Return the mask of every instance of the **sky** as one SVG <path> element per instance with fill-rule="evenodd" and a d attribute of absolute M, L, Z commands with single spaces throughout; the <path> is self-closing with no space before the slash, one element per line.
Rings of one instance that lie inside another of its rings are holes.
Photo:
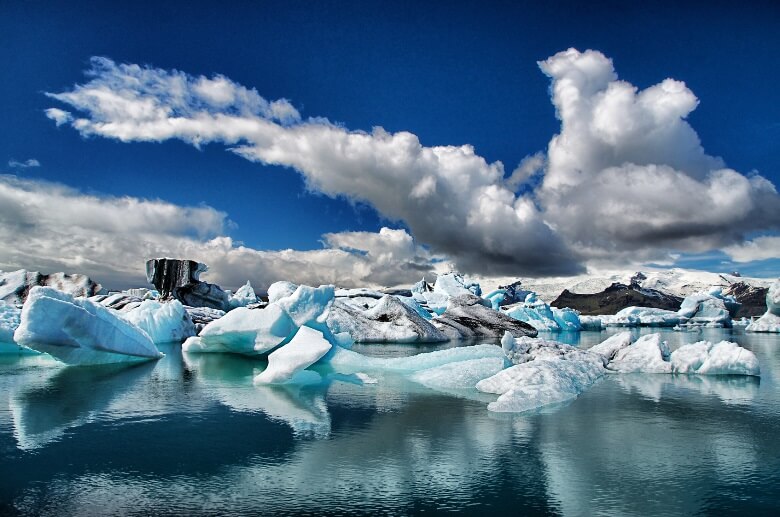
<path fill-rule="evenodd" d="M 315 284 L 394 286 L 449 268 L 484 277 L 566 276 L 609 269 L 680 267 L 771 277 L 780 276 L 780 146 L 780 105 L 776 86 L 780 77 L 780 6 L 775 2 L 592 2 L 313 2 L 143 3 L 6 1 L 0 4 L 0 128 L 0 269 L 82 272 L 113 288 L 144 284 L 143 261 L 156 255 L 197 259 L 210 265 L 208 279 L 234 289 L 248 279 L 260 289 L 279 279 Z"/>

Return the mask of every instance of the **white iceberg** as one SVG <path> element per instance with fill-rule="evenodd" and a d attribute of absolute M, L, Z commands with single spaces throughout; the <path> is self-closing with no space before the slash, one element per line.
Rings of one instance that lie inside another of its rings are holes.
<path fill-rule="evenodd" d="M 479 391 L 501 395 L 496 400 L 488 405 L 488 410 L 498 412 L 521 412 L 539 408 L 547 405 L 559 403 L 575 398 L 589 387 L 604 374 L 603 362 L 597 354 L 583 354 L 567 358 L 563 356 L 552 359 L 537 359 L 516 365 L 499 372 L 493 376 L 479 381 L 476 386 Z"/>
<path fill-rule="evenodd" d="M 721 327 L 731 327 L 731 318 L 736 312 L 739 309 L 740 305 L 733 296 L 723 296 L 721 288 L 715 287 L 707 291 L 704 291 L 687 296 L 683 301 L 678 312 L 683 317 L 687 318 L 688 324 Z"/>
<path fill-rule="evenodd" d="M 324 338 L 322 332 L 303 325 L 298 330 L 291 341 L 268 356 L 268 367 L 253 379 L 256 384 L 278 384 L 290 381 L 296 373 L 312 365 L 328 353 L 332 346 L 330 342 Z"/>
<path fill-rule="evenodd" d="M 670 359 L 673 373 L 688 373 L 704 375 L 735 375 L 760 376 L 760 371 L 758 359 L 752 352 L 739 346 L 735 343 L 724 341 L 714 344 L 707 341 L 702 341 L 685 345 L 672 352 Z"/>
<path fill-rule="evenodd" d="M 750 323 L 746 328 L 746 332 L 780 333 L 780 281 L 772 284 L 769 288 L 766 297 L 766 301 L 767 309 L 766 313 L 756 320 Z"/>
<path fill-rule="evenodd" d="M 13 305 L 0 301 L 0 342 L 4 342 L 8 343 L 13 342 L 13 336 L 20 323 L 21 309 L 20 309 Z"/>
<path fill-rule="evenodd" d="M 687 321 L 687 318 L 678 312 L 655 308 L 630 306 L 623 309 L 613 316 L 606 319 L 608 326 L 635 327 L 641 326 L 660 327 L 673 327 Z"/>
<path fill-rule="evenodd" d="M 531 292 L 526 297 L 525 301 L 521 303 L 505 307 L 505 313 L 509 316 L 529 324 L 540 331 L 580 331 L 582 328 L 580 321 L 579 315 L 576 311 L 566 308 L 560 309 L 552 307 L 541 299 L 537 297 L 536 293 Z"/>
<path fill-rule="evenodd" d="M 672 369 L 669 360 L 671 353 L 667 342 L 662 340 L 660 334 L 650 334 L 641 337 L 633 344 L 618 349 L 613 358 L 607 365 L 607 369 L 617 372 L 624 373 L 640 372 L 645 373 L 671 373 Z"/>
<path fill-rule="evenodd" d="M 481 289 L 478 283 L 468 281 L 461 275 L 454 272 L 443 274 L 438 276 L 433 288 L 433 292 L 445 294 L 450 297 L 462 295 L 466 294 L 480 296 L 481 294 Z"/>
<path fill-rule="evenodd" d="M 251 309 L 244 307 L 240 307 L 229 312 L 221 318 L 213 321 L 205 326 L 198 337 L 191 337 L 185 341 L 182 348 L 187 353 L 228 352 L 250 355 L 256 355 L 266 353 L 291 338 L 295 332 L 297 328 L 289 314 L 276 302 L 263 309 Z"/>
<path fill-rule="evenodd" d="M 299 285 L 286 281 L 279 281 L 270 285 L 267 292 L 269 303 L 272 303 L 289 296 L 293 294 Z"/>
<path fill-rule="evenodd" d="M 316 288 L 300 284 L 292 294 L 280 299 L 275 302 L 290 316 L 296 326 L 310 325 L 315 322 L 319 323 L 323 325 L 327 316 L 326 312 L 334 300 L 335 290 L 334 286 L 330 285 L 326 285 Z"/>
<path fill-rule="evenodd" d="M 147 299 L 135 308 L 125 312 L 118 312 L 119 316 L 140 328 L 147 333 L 154 343 L 180 342 L 196 334 L 195 326 L 183 305 L 177 300 L 163 302 Z"/>
<path fill-rule="evenodd" d="M 337 299 L 329 310 L 327 325 L 334 334 L 343 333 L 348 333 L 355 342 L 440 342 L 447 341 L 448 337 L 417 312 L 394 296 L 386 295 L 371 308 L 367 310 L 360 310 Z"/>
<path fill-rule="evenodd" d="M 21 322 L 14 335 L 14 340 L 19 344 L 50 355 L 63 362 L 70 364 L 95 364 L 155 359 L 163 356 L 145 332 L 108 309 L 83 298 L 76 298 L 51 288 L 35 286 L 31 289 L 21 312 Z"/>
<path fill-rule="evenodd" d="M 371 357 L 338 347 L 333 352 L 328 359 L 329 364 L 336 372 L 348 374 L 352 373 L 386 371 L 402 373 L 413 373 L 419 371 L 438 367 L 452 363 L 487 358 L 493 358 L 504 359 L 504 353 L 501 347 L 494 345 L 483 344 L 477 345 L 451 348 L 404 357 L 391 358 Z"/>
<path fill-rule="evenodd" d="M 610 361 L 614 358 L 618 351 L 631 345 L 632 341 L 632 336 L 630 331 L 624 331 L 609 337 L 602 342 L 590 348 L 589 351 L 602 355 L 606 361 Z"/>
<path fill-rule="evenodd" d="M 228 302 L 230 309 L 234 309 L 240 307 L 244 307 L 248 305 L 257 303 L 258 299 L 249 281 L 248 281 L 234 293 L 229 295 Z"/>

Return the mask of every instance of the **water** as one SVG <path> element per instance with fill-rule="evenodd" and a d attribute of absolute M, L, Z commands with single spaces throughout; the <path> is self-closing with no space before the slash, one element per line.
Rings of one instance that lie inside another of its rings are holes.
<path fill-rule="evenodd" d="M 228 355 L 183 356 L 176 345 L 166 346 L 164 360 L 128 367 L 64 367 L 42 356 L 0 357 L 0 515 L 301 514 L 410 514 L 414 513 L 620 515 L 774 513 L 780 505 L 780 337 L 712 329 L 701 334 L 666 332 L 672 348 L 690 341 L 731 339 L 754 351 L 762 364 L 762 379 L 633 374 L 608 376 L 570 404 L 524 415 L 492 414 L 485 409 L 490 397 L 469 392 L 457 396 L 435 392 L 389 374 L 374 385 L 360 385 L 349 375 L 304 388 L 253 387 L 251 379 L 264 362 Z M 407 345 L 363 345 L 356 349 L 373 355 L 396 356 L 416 353 L 420 348 Z M 586 349 L 605 338 L 606 331 L 559 336 Z"/>

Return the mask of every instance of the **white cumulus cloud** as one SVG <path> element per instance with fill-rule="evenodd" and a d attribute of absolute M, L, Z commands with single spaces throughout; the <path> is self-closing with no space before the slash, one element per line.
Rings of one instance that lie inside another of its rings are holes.
<path fill-rule="evenodd" d="M 126 142 L 178 139 L 196 146 L 217 141 L 248 160 L 289 167 L 302 174 L 309 189 L 328 195 L 366 202 L 389 220 L 403 221 L 415 239 L 466 272 L 488 275 L 565 275 L 581 272 L 584 264 L 601 267 L 668 259 L 670 253 L 708 251 L 742 242 L 747 234 L 780 228 L 780 199 L 772 182 L 756 174 L 744 175 L 728 167 L 720 158 L 707 154 L 687 118 L 700 101 L 684 83 L 670 78 L 643 90 L 617 77 L 612 61 L 598 51 L 569 49 L 539 63 L 542 72 L 550 77 L 552 98 L 562 130 L 552 137 L 546 152 L 528 156 L 506 179 L 503 163 L 486 161 L 471 145 L 426 146 L 411 132 L 390 133 L 378 126 L 369 131 L 351 130 L 322 118 L 305 118 L 285 99 L 271 101 L 221 75 L 207 77 L 93 58 L 86 83 L 49 96 L 70 106 L 77 115 L 52 107 L 46 114 L 58 124 L 68 124 L 84 135 L 111 138 Z M 348 238 L 326 240 L 338 251 Z"/>

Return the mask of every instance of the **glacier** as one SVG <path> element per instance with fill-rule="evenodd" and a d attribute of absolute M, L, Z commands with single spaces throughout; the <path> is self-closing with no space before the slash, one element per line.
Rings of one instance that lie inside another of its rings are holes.
<path fill-rule="evenodd" d="M 163 356 L 149 336 L 142 330 L 107 308 L 83 298 L 77 298 L 52 288 L 36 286 L 30 290 L 21 312 L 20 323 L 14 334 L 14 341 L 18 344 L 50 355 L 67 364 L 97 364 L 155 359 Z"/>

